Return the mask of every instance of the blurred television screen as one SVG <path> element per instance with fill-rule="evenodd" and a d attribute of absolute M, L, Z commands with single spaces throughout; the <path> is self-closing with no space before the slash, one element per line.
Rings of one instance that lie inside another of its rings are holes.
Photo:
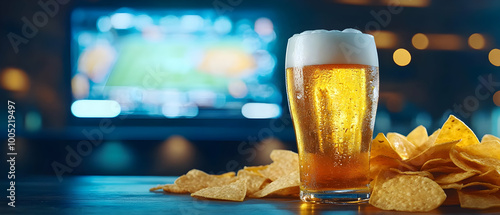
<path fill-rule="evenodd" d="M 215 10 L 201 9 L 143 9 L 121 8 L 117 9 L 83 8 L 72 10 L 70 23 L 71 39 L 71 78 L 72 100 L 71 111 L 74 116 L 81 118 L 105 118 L 125 115 L 137 118 L 189 118 L 212 119 L 276 118 L 281 115 L 283 95 L 278 85 L 283 79 L 274 74 L 277 60 L 274 46 L 277 37 L 271 13 L 259 11 L 244 11 L 227 15 L 218 15 Z"/>

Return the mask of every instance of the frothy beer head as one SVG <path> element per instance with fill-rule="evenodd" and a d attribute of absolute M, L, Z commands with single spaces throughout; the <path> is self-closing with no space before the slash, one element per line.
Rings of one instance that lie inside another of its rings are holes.
<path fill-rule="evenodd" d="M 334 64 L 359 64 L 379 67 L 377 52 L 373 35 L 365 34 L 357 30 L 348 28 L 342 31 L 334 30 L 330 31 L 324 30 L 305 31 L 299 34 L 293 35 L 288 41 L 286 56 L 286 68 L 295 67 L 301 67 L 311 65 Z"/>

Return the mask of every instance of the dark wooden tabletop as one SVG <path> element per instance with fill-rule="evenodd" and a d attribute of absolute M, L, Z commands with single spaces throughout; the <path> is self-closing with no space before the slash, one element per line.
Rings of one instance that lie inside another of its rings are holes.
<path fill-rule="evenodd" d="M 176 177 L 124 176 L 68 176 L 60 183 L 56 177 L 43 176 L 45 177 L 31 177 L 16 181 L 16 208 L 8 207 L 5 196 L 0 207 L 0 214 L 106 214 L 184 214 L 188 215 L 207 214 L 295 214 L 412 214 L 390 211 L 383 211 L 368 205 L 351 206 L 306 204 L 297 199 L 276 198 L 262 199 L 248 199 L 243 202 L 235 202 L 204 200 L 193 198 L 189 195 L 169 194 L 164 194 L 160 192 L 148 192 L 149 188 L 158 184 L 173 183 Z M 426 214 L 500 214 L 500 208 L 479 211 L 475 210 L 462 209 L 457 206 L 443 206 Z"/>

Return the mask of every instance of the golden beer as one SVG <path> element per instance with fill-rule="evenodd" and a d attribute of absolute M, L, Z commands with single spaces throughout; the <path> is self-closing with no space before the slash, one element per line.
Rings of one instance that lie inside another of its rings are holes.
<path fill-rule="evenodd" d="M 333 58 L 332 63 L 313 65 L 294 66 L 286 68 L 286 80 L 288 100 L 295 130 L 300 160 L 301 197 L 303 201 L 334 203 L 356 203 L 369 199 L 369 154 L 378 99 L 378 65 L 352 64 L 339 63 Z"/>

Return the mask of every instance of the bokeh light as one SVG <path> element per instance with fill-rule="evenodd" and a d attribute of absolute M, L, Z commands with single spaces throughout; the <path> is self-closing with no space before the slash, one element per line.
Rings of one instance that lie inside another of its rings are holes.
<path fill-rule="evenodd" d="M 40 130 L 42 127 L 42 117 L 39 112 L 34 111 L 30 111 L 26 113 L 25 118 L 25 129 L 32 132 Z"/>
<path fill-rule="evenodd" d="M 84 73 L 94 82 L 98 83 L 104 81 L 109 71 L 110 71 L 117 56 L 117 53 L 111 45 L 107 44 L 100 44 L 93 47 L 89 48 L 82 52 L 82 54 L 78 60 L 78 70 Z"/>
<path fill-rule="evenodd" d="M 453 34 L 427 34 L 426 36 L 428 37 L 429 41 L 429 45 L 427 49 L 436 50 L 460 50 L 464 49 L 465 43 L 465 37 L 464 39 L 461 35 Z"/>
<path fill-rule="evenodd" d="M 425 49 L 427 48 L 429 44 L 429 40 L 427 36 L 426 35 L 421 33 L 416 33 L 412 38 L 412 43 L 415 48 L 420 50 Z"/>
<path fill-rule="evenodd" d="M 491 64 L 495 65 L 496 66 L 500 66 L 500 50 L 498 49 L 492 49 L 489 53 L 488 57 Z"/>
<path fill-rule="evenodd" d="M 134 155 L 126 145 L 119 141 L 112 141 L 110 142 L 106 142 L 102 143 L 100 147 L 96 148 L 95 156 L 93 153 L 92 156 L 92 160 L 95 166 L 99 167 L 102 171 L 106 171 L 108 173 L 113 174 L 121 171 L 125 171 L 133 165 L 134 161 Z"/>
<path fill-rule="evenodd" d="M 127 29 L 131 27 L 133 23 L 134 16 L 132 14 L 128 13 L 116 13 L 112 15 L 110 21 L 112 26 L 116 29 Z"/>
<path fill-rule="evenodd" d="M 72 92 L 75 99 L 84 99 L 88 97 L 89 93 L 90 86 L 88 78 L 84 75 L 80 73 L 79 73 L 72 78 L 71 83 Z"/>
<path fill-rule="evenodd" d="M 262 17 L 262 18 L 257 19 L 255 22 L 255 32 L 261 36 L 266 36 L 272 34 L 274 29 L 272 21 L 267 18 Z"/>
<path fill-rule="evenodd" d="M 478 33 L 473 33 L 468 39 L 468 43 L 471 48 L 476 49 L 483 49 L 485 46 L 486 42 L 484 36 Z"/>
<path fill-rule="evenodd" d="M 187 32 L 194 32 L 199 30 L 203 28 L 204 22 L 203 18 L 201 16 L 197 15 L 184 15 L 183 17 L 182 15 L 180 22 L 182 29 Z"/>
<path fill-rule="evenodd" d="M 500 107 L 500 91 L 497 91 L 493 96 L 493 101 L 495 105 Z"/>
<path fill-rule="evenodd" d="M 165 140 L 160 146 L 157 156 L 158 163 L 157 168 L 161 170 L 162 169 L 177 169 L 182 170 L 190 168 L 193 164 L 195 160 L 195 147 L 188 140 L 181 136 L 174 135 Z"/>
<path fill-rule="evenodd" d="M 30 83 L 29 78 L 26 73 L 22 70 L 17 68 L 9 67 L 10 68 L 6 68 L 1 72 L 0 77 L 0 81 L 2 88 L 6 89 L 6 90 L 22 92 L 26 91 L 29 89 Z"/>
<path fill-rule="evenodd" d="M 396 34 L 392 32 L 388 31 L 376 31 L 372 32 L 368 32 L 374 36 L 375 41 L 377 48 L 384 48 L 386 49 L 395 48 L 398 42 L 398 38 Z"/>
<path fill-rule="evenodd" d="M 239 80 L 234 80 L 229 83 L 228 88 L 229 93 L 235 98 L 242 98 L 246 97 L 248 93 L 248 89 L 246 84 L 243 81 Z"/>
<path fill-rule="evenodd" d="M 404 66 L 408 65 L 411 61 L 411 55 L 406 49 L 400 48 L 395 51 L 393 55 L 393 59 L 396 64 L 400 66 Z"/>
<path fill-rule="evenodd" d="M 230 19 L 224 16 L 217 18 L 214 23 L 214 27 L 213 25 L 215 31 L 220 34 L 225 34 L 229 33 L 232 29 L 232 23 Z"/>
<path fill-rule="evenodd" d="M 255 71 L 256 64 L 255 60 L 252 55 L 249 54 L 242 49 L 234 48 L 217 47 L 212 49 L 207 50 L 199 66 L 200 72 L 205 72 L 214 75 L 222 76 L 241 77 L 253 74 Z"/>
<path fill-rule="evenodd" d="M 111 22 L 111 18 L 108 16 L 103 16 L 99 18 L 96 24 L 97 29 L 98 28 L 100 32 L 107 32 L 111 29 L 112 25 Z"/>

